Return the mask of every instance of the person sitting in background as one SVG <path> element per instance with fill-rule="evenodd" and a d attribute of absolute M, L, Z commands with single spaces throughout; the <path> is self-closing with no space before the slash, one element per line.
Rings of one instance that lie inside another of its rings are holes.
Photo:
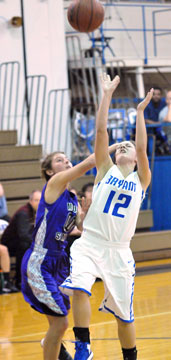
<path fill-rule="evenodd" d="M 9 222 L 10 220 L 10 216 L 8 215 L 8 211 L 6 199 L 3 187 L 1 183 L 0 184 L 0 219 L 4 220 Z"/>
<path fill-rule="evenodd" d="M 16 256 L 16 282 L 15 284 L 17 288 L 21 289 L 21 262 L 24 254 L 31 244 L 32 240 L 32 233 L 34 225 L 35 217 L 39 202 L 40 201 L 41 193 L 39 190 L 34 190 L 29 197 L 29 201 L 23 206 L 18 209 L 13 216 L 9 224 L 2 235 L 1 241 L 8 249 L 10 256 Z"/>
<path fill-rule="evenodd" d="M 7 294 L 17 292 L 18 290 L 13 284 L 11 281 L 10 276 L 10 258 L 9 254 L 8 249 L 7 247 L 1 244 L 0 245 L 0 294 Z M 0 219 L 0 239 L 2 235 L 9 223 L 6 221 L 2 219 Z"/>
<path fill-rule="evenodd" d="M 1 283 L 0 294 L 8 294 L 18 292 L 18 290 L 13 284 L 10 279 L 10 258 L 7 247 L 1 244 L 0 245 L 0 259 L 1 277 Z"/>
<path fill-rule="evenodd" d="M 81 190 L 82 196 L 85 197 L 85 198 L 87 202 L 87 206 L 89 207 L 91 203 L 92 199 L 92 193 L 94 184 L 91 182 L 84 184 Z"/>
<path fill-rule="evenodd" d="M 166 103 L 167 105 L 160 111 L 159 116 L 159 120 L 162 124 L 162 122 L 166 122 L 171 123 L 171 90 L 168 90 L 166 96 Z M 169 145 L 170 147 L 170 155 L 171 153 L 171 126 L 167 126 L 169 127 L 164 127 L 163 129 L 165 132 L 167 136 Z"/>
<path fill-rule="evenodd" d="M 78 191 L 73 187 L 70 188 L 70 191 L 74 193 L 77 197 L 81 204 L 82 209 L 85 214 L 86 214 L 91 204 L 92 200 L 93 183 L 91 182 L 84 184 L 80 192 L 76 192 Z M 65 250 L 68 255 L 69 257 L 70 255 L 70 249 L 74 241 L 80 237 L 81 235 L 81 231 L 75 226 L 71 233 L 68 235 L 67 239 L 68 243 Z M 80 206 L 79 202 L 78 201 L 78 206 Z"/>
<path fill-rule="evenodd" d="M 81 236 L 81 231 L 77 228 L 76 224 L 75 226 L 72 231 L 71 231 L 67 237 L 67 244 L 65 250 L 69 258 L 70 254 L 70 249 L 74 241 Z M 74 187 L 70 187 L 69 190 L 69 191 L 73 193 L 77 196 L 78 201 L 79 199 L 79 196 L 76 189 Z M 79 200 L 78 203 L 79 209 L 80 207 Z"/>
<path fill-rule="evenodd" d="M 153 86 L 154 91 L 153 96 L 150 102 L 146 108 L 144 112 L 144 116 L 146 124 L 152 124 L 159 125 L 154 128 L 155 129 L 148 128 L 147 131 L 148 134 L 154 134 L 156 137 L 156 150 L 157 154 L 162 155 L 169 152 L 168 142 L 167 141 L 167 137 L 163 130 L 159 121 L 159 114 L 162 109 L 166 106 L 166 101 L 161 98 L 162 94 L 162 92 L 161 88 L 157 86 Z"/>
<path fill-rule="evenodd" d="M 94 184 L 91 182 L 84 184 L 81 190 L 81 194 L 85 199 L 86 212 L 88 212 L 88 210 L 92 202 L 92 196 L 93 188 Z M 96 283 L 97 282 L 101 281 L 101 278 L 97 277 L 96 279 Z"/>

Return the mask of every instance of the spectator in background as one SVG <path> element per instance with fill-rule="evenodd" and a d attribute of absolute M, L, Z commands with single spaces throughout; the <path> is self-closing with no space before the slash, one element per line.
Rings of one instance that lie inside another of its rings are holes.
<path fill-rule="evenodd" d="M 13 293 L 18 291 L 18 290 L 13 284 L 10 279 L 10 258 L 9 254 L 8 249 L 7 247 L 1 244 L 0 245 L 0 289 L 0 294 L 8 294 Z M 0 219 L 0 238 L 8 225 L 9 223 L 6 221 L 2 219 Z"/>
<path fill-rule="evenodd" d="M 86 214 L 92 201 L 92 193 L 94 184 L 91 182 L 84 184 L 81 190 L 81 192 L 77 192 L 77 190 L 73 187 L 70 188 L 70 191 L 74 193 L 77 197 L 79 202 L 78 201 L 78 206 L 80 206 L 79 201 L 81 204 L 81 206 L 84 213 Z M 70 255 L 70 249 L 74 241 L 80 237 L 81 235 L 81 231 L 75 226 L 74 228 L 68 236 L 67 239 L 68 243 L 65 250 L 68 255 L 69 257 Z"/>
<path fill-rule="evenodd" d="M 85 199 L 85 204 L 86 212 L 87 212 L 92 202 L 92 195 L 94 184 L 93 182 L 89 182 L 84 185 L 83 186 L 81 190 L 82 197 L 86 198 Z M 96 283 L 97 282 L 101 281 L 101 278 L 97 277 L 96 279 Z"/>
<path fill-rule="evenodd" d="M 0 264 L 1 272 L 0 277 L 1 275 L 1 283 L 0 294 L 8 294 L 18 292 L 18 290 L 13 284 L 10 279 L 10 258 L 9 254 L 8 249 L 7 247 L 1 244 L 0 245 Z"/>
<path fill-rule="evenodd" d="M 1 241 L 8 249 L 10 256 L 16 256 L 16 281 L 15 285 L 19 290 L 21 287 L 21 264 L 22 258 L 25 252 L 31 244 L 32 240 L 32 233 L 34 225 L 35 217 L 39 202 L 40 201 L 41 193 L 39 190 L 35 190 L 30 194 L 28 203 L 17 210 L 13 216 L 9 224 L 2 235 Z"/>
<path fill-rule="evenodd" d="M 8 222 L 10 221 L 10 216 L 8 215 L 8 211 L 6 199 L 4 192 L 4 190 L 2 185 L 0 182 L 0 219 L 4 220 Z"/>
<path fill-rule="evenodd" d="M 84 207 L 84 212 L 87 213 L 87 211 L 88 211 L 92 201 L 92 196 L 93 188 L 94 184 L 91 182 L 87 182 L 89 183 L 84 184 L 81 190 L 81 194 L 79 195 L 81 195 L 82 203 L 82 207 Z"/>
<path fill-rule="evenodd" d="M 166 96 L 166 103 L 167 105 L 160 111 L 159 116 L 159 120 L 162 124 L 162 122 L 166 122 L 171 123 L 171 90 L 168 90 Z M 171 126 L 167 126 L 169 127 L 164 127 L 163 129 L 165 132 L 167 136 L 169 145 L 170 147 L 170 155 L 171 153 Z"/>
<path fill-rule="evenodd" d="M 82 196 L 83 197 L 84 197 L 87 203 L 88 208 L 89 207 L 91 203 L 92 199 L 92 195 L 93 189 L 94 184 L 91 182 L 84 184 L 81 190 Z"/>
<path fill-rule="evenodd" d="M 152 129 L 147 128 L 147 133 L 156 135 L 156 152 L 160 155 L 164 155 L 164 154 L 169 152 L 168 142 L 167 141 L 167 137 L 163 130 L 159 121 L 159 114 L 162 109 L 166 106 L 166 101 L 161 98 L 162 94 L 162 91 L 160 87 L 156 86 L 153 87 L 154 91 L 152 99 L 146 108 L 144 112 L 144 116 L 146 124 L 153 124 L 158 125 L 158 126 Z"/>
<path fill-rule="evenodd" d="M 1 219 L 0 220 L 0 240 L 2 236 L 2 235 L 6 228 L 9 224 L 10 223 L 5 220 Z"/>
<path fill-rule="evenodd" d="M 77 196 L 78 200 L 78 204 L 79 208 L 81 205 L 83 212 L 86 214 L 92 201 L 92 193 L 94 184 L 91 182 L 84 184 L 80 192 L 76 192 L 78 191 L 73 187 L 69 187 L 71 188 L 69 190 L 75 194 Z M 74 241 L 80 237 L 81 237 L 81 231 L 75 226 L 74 228 L 68 236 L 67 239 L 68 244 L 67 245 L 65 249 L 65 250 L 69 257 L 70 255 L 70 249 Z"/>
<path fill-rule="evenodd" d="M 70 249 L 74 241 L 81 236 L 81 231 L 77 228 L 76 224 L 75 226 L 72 231 L 71 231 L 67 237 L 67 244 L 65 250 L 69 258 L 70 254 Z M 77 199 L 79 200 L 79 197 L 77 191 L 74 187 L 72 187 L 68 190 L 73 193 L 77 196 Z M 78 206 L 80 207 L 79 201 L 78 202 Z"/>

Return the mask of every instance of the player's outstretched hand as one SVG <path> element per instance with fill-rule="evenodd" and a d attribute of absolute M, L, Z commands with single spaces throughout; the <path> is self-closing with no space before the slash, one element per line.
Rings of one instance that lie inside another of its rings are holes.
<path fill-rule="evenodd" d="M 118 75 L 113 78 L 115 79 L 111 80 L 110 75 L 109 75 L 105 73 L 103 73 L 100 77 L 102 86 L 104 93 L 113 93 L 119 84 L 120 82 L 120 77 Z"/>
<path fill-rule="evenodd" d="M 147 94 L 143 101 L 138 104 L 137 109 L 137 110 L 141 110 L 144 111 L 144 110 L 151 100 L 153 95 L 154 90 L 152 87 L 149 92 Z"/>

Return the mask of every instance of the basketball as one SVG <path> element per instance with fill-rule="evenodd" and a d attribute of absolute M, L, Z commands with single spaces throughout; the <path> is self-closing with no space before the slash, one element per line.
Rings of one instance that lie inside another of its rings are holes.
<path fill-rule="evenodd" d="M 100 26 L 104 19 L 104 9 L 101 3 L 97 0 L 74 0 L 70 5 L 68 9 L 67 14 L 68 20 L 71 26 L 76 30 L 80 32 L 85 32 L 85 33 L 94 31 L 96 29 Z"/>

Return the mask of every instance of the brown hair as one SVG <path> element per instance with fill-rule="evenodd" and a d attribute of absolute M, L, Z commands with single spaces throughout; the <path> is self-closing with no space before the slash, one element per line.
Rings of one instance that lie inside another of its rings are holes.
<path fill-rule="evenodd" d="M 63 154 L 65 153 L 60 151 L 57 151 L 53 152 L 49 154 L 42 160 L 41 165 L 41 169 L 42 177 L 46 179 L 47 182 L 51 177 L 52 176 L 48 175 L 46 171 L 52 169 L 52 163 L 53 157 L 57 154 Z"/>

